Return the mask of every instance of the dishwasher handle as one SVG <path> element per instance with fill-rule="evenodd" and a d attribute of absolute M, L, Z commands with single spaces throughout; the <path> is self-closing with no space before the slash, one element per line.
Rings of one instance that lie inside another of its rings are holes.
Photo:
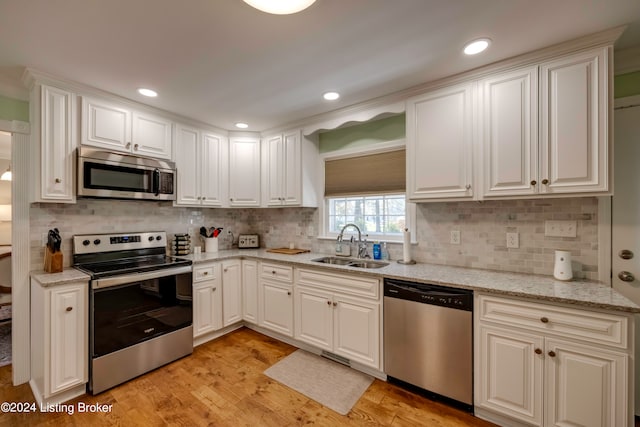
<path fill-rule="evenodd" d="M 436 285 L 415 283 L 399 281 L 384 280 L 384 298 L 393 298 L 456 309 L 467 311 L 473 311 L 473 292 L 469 290 L 444 287 Z"/>

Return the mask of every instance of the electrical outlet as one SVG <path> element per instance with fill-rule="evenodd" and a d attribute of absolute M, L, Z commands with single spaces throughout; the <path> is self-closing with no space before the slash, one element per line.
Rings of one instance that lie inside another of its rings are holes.
<path fill-rule="evenodd" d="M 510 232 L 512 233 L 506 233 L 506 247 L 509 248 L 519 248 L 519 233 L 515 232 Z"/>
<path fill-rule="evenodd" d="M 545 236 L 554 237 L 577 237 L 577 221 L 545 221 Z"/>
<path fill-rule="evenodd" d="M 450 233 L 450 243 L 452 244 L 459 245 L 461 242 L 461 235 L 459 230 L 452 230 Z"/>

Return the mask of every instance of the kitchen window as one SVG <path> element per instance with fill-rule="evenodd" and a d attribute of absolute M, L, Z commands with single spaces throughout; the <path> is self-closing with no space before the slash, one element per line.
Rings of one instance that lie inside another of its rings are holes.
<path fill-rule="evenodd" d="M 349 223 L 356 224 L 361 230 L 363 234 L 368 234 L 368 241 L 377 240 L 402 240 L 402 233 L 407 225 L 405 211 L 406 213 L 405 193 L 399 194 L 390 194 L 342 197 L 332 197 L 326 198 L 326 209 L 328 216 L 328 227 L 327 234 L 333 237 L 339 234 L 343 226 Z M 347 233 L 352 233 L 353 229 L 349 229 Z"/>
<path fill-rule="evenodd" d="M 352 223 L 357 225 L 369 241 L 402 241 L 404 228 L 410 228 L 413 204 L 406 202 L 406 178 L 404 141 L 395 141 L 376 144 L 375 148 L 366 150 L 332 152 L 323 155 L 324 181 L 324 203 L 322 207 L 323 237 L 335 239 L 346 224 Z M 355 230 L 351 227 L 344 232 L 346 236 L 354 235 Z"/>

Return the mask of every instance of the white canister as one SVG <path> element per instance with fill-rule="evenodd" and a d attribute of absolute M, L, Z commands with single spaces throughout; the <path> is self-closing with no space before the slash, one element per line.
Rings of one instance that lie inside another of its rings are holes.
<path fill-rule="evenodd" d="M 218 239 L 216 238 L 211 237 L 209 238 L 204 238 L 205 244 L 205 252 L 208 253 L 213 253 L 218 252 Z"/>
<path fill-rule="evenodd" d="M 571 280 L 573 276 L 572 271 L 571 253 L 568 251 L 555 250 L 554 278 L 565 281 Z"/>

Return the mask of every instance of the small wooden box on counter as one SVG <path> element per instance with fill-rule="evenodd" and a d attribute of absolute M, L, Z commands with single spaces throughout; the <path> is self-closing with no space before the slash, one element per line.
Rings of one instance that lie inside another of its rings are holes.
<path fill-rule="evenodd" d="M 44 265 L 43 268 L 45 272 L 50 273 L 62 272 L 63 268 L 63 256 L 62 252 L 58 251 L 53 253 L 49 247 L 45 247 Z"/>

